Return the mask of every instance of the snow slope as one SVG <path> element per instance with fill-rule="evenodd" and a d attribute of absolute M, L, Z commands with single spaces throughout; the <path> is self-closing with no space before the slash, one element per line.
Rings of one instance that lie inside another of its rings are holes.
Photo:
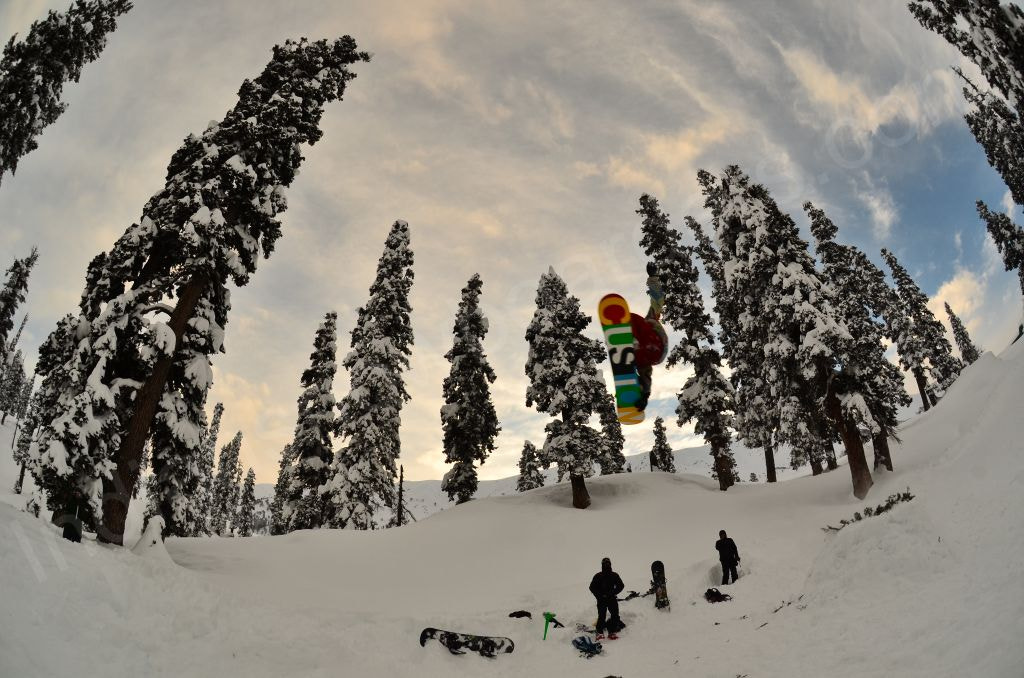
<path fill-rule="evenodd" d="M 909 422 L 893 450 L 896 473 L 879 475 L 868 499 L 872 506 L 909 485 L 916 499 L 834 534 L 821 531 L 865 506 L 853 498 L 846 468 L 815 478 L 803 477 L 772 485 L 743 483 L 722 494 L 708 477 L 635 473 L 588 480 L 595 505 L 587 511 L 572 510 L 566 485 L 470 502 L 400 529 L 368 533 L 316 531 L 271 538 L 176 540 L 136 552 L 62 541 L 46 523 L 0 504 L 0 676 L 487 676 L 888 677 L 1016 677 L 1024 675 L 1024 519 L 1024 450 L 1019 402 L 1024 384 L 1024 344 L 996 357 L 987 353 L 963 375 L 936 409 Z M 592 622 L 595 614 L 586 585 L 606 554 L 630 589 L 647 589 L 651 560 L 665 560 L 672 611 L 655 611 L 649 598 L 621 603 L 626 632 L 593 660 L 580 659 L 570 646 L 573 621 Z M 449 654 L 437 644 L 417 645 L 418 632 L 427 625 L 512 637 L 517 650 L 494 660 Z M 734 601 L 711 606 L 700 595 L 720 577 L 713 545 L 719 528 L 730 531 L 743 556 L 740 581 L 727 589 Z M 542 613 L 548 609 L 569 625 L 542 641 Z M 533 621 L 508 618 L 518 608 L 533 612 Z"/>

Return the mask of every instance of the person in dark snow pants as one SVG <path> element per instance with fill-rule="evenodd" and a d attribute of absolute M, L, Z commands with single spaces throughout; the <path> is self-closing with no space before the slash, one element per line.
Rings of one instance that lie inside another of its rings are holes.
<path fill-rule="evenodd" d="M 601 571 L 594 575 L 589 588 L 590 592 L 596 597 L 598 616 L 596 628 L 598 638 L 602 637 L 607 628 L 610 638 L 614 638 L 617 631 L 621 630 L 624 626 L 619 617 L 617 596 L 624 588 L 623 582 L 617 573 L 612 570 L 610 558 L 604 557 L 601 564 Z M 610 618 L 606 623 L 606 616 L 610 612 Z"/>
<path fill-rule="evenodd" d="M 733 584 L 738 579 L 737 566 L 740 561 L 737 547 L 735 543 L 732 539 L 727 537 L 726 531 L 722 530 L 719 532 L 720 538 L 716 543 L 716 549 L 718 550 L 723 574 L 722 585 L 726 585 L 730 583 L 729 579 L 731 574 Z"/>

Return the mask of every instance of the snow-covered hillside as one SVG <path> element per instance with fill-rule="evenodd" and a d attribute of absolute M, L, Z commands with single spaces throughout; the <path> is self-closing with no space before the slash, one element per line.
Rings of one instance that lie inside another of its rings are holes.
<path fill-rule="evenodd" d="M 722 494 L 708 477 L 635 472 L 588 481 L 594 503 L 586 512 L 571 509 L 567 485 L 551 486 L 520 495 L 482 498 L 399 529 L 375 532 L 306 531 L 273 538 L 172 540 L 137 554 L 88 542 L 78 545 L 63 541 L 49 525 L 0 504 L 0 676 L 518 676 L 857 677 L 1007 677 L 1024 675 L 1024 585 L 1024 447 L 1019 412 L 1024 380 L 1024 344 L 996 357 L 988 353 L 966 371 L 937 408 L 908 422 L 893 450 L 896 473 L 878 475 L 867 502 L 873 505 L 909 486 L 916 499 L 833 534 L 821 531 L 865 506 L 853 498 L 846 469 L 815 478 L 803 477 L 772 485 L 743 483 Z M 573 622 L 593 622 L 595 613 L 586 584 L 607 555 L 630 589 L 646 590 L 651 560 L 665 561 L 672 611 L 655 611 L 649 598 L 621 603 L 626 632 L 592 660 L 581 659 L 570 645 Z M 436 644 L 419 647 L 418 632 L 425 626 L 512 637 L 516 652 L 490 661 L 475 655 L 453 656 Z M 740 582 L 728 588 L 733 601 L 711 606 L 700 595 L 720 577 L 713 543 L 720 528 L 736 539 L 742 557 Z M 553 611 L 569 626 L 542 639 L 542 612 Z M 507 617 L 519 608 L 532 612 L 533 621 Z M 10 472 L 0 473 L 6 492 Z"/>

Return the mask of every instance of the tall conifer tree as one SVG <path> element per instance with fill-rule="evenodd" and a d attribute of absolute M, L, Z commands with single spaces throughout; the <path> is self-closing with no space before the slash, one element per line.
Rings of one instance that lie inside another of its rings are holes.
<path fill-rule="evenodd" d="M 745 375 L 737 390 L 736 427 L 745 435 L 761 441 L 773 432 L 761 422 L 776 426 L 775 439 L 810 450 L 820 450 L 833 434 L 832 427 L 842 436 L 850 466 L 854 495 L 863 499 L 873 483 L 856 423 L 871 417 L 853 375 L 846 368 L 853 339 L 835 306 L 831 288 L 823 283 L 793 220 L 779 209 L 764 187 L 753 183 L 737 166 L 727 167 L 719 181 L 704 170 L 697 175 L 713 218 L 723 263 L 726 293 L 742 309 L 737 318 L 732 350 Z M 770 412 L 754 426 L 743 418 L 751 400 L 747 388 Z"/>
<path fill-rule="evenodd" d="M 38 250 L 34 247 L 29 256 L 22 259 L 16 259 L 7 270 L 7 276 L 4 286 L 0 290 L 0 361 L 7 357 L 9 333 L 13 328 L 13 320 L 18 308 L 25 300 L 27 293 L 29 275 L 38 258 Z"/>
<path fill-rule="evenodd" d="M 668 473 L 675 473 L 674 456 L 673 452 L 667 440 L 667 434 L 663 418 L 657 417 L 654 422 L 653 430 L 654 438 L 654 444 L 649 454 L 651 469 Z"/>
<path fill-rule="evenodd" d="M 239 430 L 230 442 L 221 449 L 214 486 L 213 509 L 211 517 L 211 530 L 213 534 L 224 536 L 230 534 L 230 526 L 236 515 L 238 492 L 237 480 L 242 434 Z"/>
<path fill-rule="evenodd" d="M 643 219 L 641 245 L 655 264 L 665 292 L 664 322 L 683 335 L 682 341 L 671 349 L 666 362 L 670 368 L 681 363 L 693 365 L 694 374 L 687 379 L 677 396 L 677 423 L 680 427 L 690 421 L 695 421 L 695 433 L 703 435 L 710 448 L 715 476 L 723 492 L 738 480 L 735 469 L 735 461 L 730 448 L 734 389 L 722 374 L 720 354 L 714 346 L 710 316 L 705 312 L 703 298 L 697 284 L 698 272 L 692 262 L 692 250 L 681 245 L 681 234 L 670 226 L 669 216 L 660 209 L 657 199 L 645 193 L 640 199 L 640 208 L 636 211 Z"/>
<path fill-rule="evenodd" d="M 555 418 L 545 428 L 547 435 L 543 451 L 545 457 L 558 465 L 559 475 L 569 475 L 572 486 L 573 506 L 582 510 L 591 504 L 584 480 L 593 474 L 594 455 L 601 451 L 601 435 L 587 424 L 592 414 L 600 411 L 606 388 L 597 366 L 606 354 L 602 343 L 584 336 L 583 332 L 591 322 L 591 318 L 580 310 L 579 298 L 570 296 L 566 284 L 552 268 L 540 278 L 536 299 L 536 310 L 526 332 L 529 354 L 525 370 L 529 380 L 526 396 L 526 405 Z"/>
<path fill-rule="evenodd" d="M 289 448 L 294 463 L 287 469 L 288 484 L 282 499 L 281 514 L 288 531 L 319 528 L 323 525 L 325 512 L 319 488 L 326 483 L 333 458 L 332 432 L 336 425 L 333 385 L 336 369 L 336 328 L 337 314 L 333 311 L 328 313 L 316 332 L 313 351 L 310 356 L 310 366 L 303 372 L 300 382 L 303 388 L 298 400 L 298 416 L 294 436 Z"/>
<path fill-rule="evenodd" d="M 442 387 L 444 402 L 441 411 L 445 462 L 454 466 L 443 476 L 442 489 L 450 499 L 462 503 L 471 499 L 478 488 L 477 472 L 474 463 L 483 464 L 488 456 L 495 448 L 494 441 L 500 430 L 496 412 L 491 399 L 490 385 L 497 378 L 484 352 L 482 343 L 488 329 L 488 323 L 479 307 L 479 300 L 482 284 L 479 274 L 474 274 L 462 291 L 462 298 L 455 318 L 453 347 L 444 356 L 452 365 Z"/>
<path fill-rule="evenodd" d="M 105 47 L 108 34 L 116 28 L 116 19 L 133 7 L 129 0 L 78 0 L 64 13 L 50 11 L 45 19 L 34 22 L 24 40 L 18 41 L 12 36 L 5 47 L 0 62 L 0 182 L 8 170 L 14 174 L 20 158 L 37 148 L 36 138 L 45 127 L 53 123 L 68 107 L 60 101 L 64 84 L 69 81 L 78 82 L 84 65 L 96 59 Z"/>
<path fill-rule="evenodd" d="M 899 262 L 893 253 L 886 249 L 882 249 L 882 255 L 891 270 L 904 315 L 909 318 L 911 324 L 909 330 L 919 341 L 923 355 L 928 361 L 931 374 L 941 389 L 945 390 L 957 379 L 963 363 L 952 355 L 952 347 L 945 334 L 945 329 L 928 307 L 929 299 Z"/>
<path fill-rule="evenodd" d="M 542 454 L 531 441 L 527 440 L 524 445 L 518 465 L 520 473 L 517 482 L 517 492 L 523 492 L 544 486 L 544 477 L 541 469 L 547 467 L 542 458 Z"/>
<path fill-rule="evenodd" d="M 255 476 L 253 468 L 249 468 L 245 478 L 243 487 L 240 497 L 236 530 L 237 536 L 244 537 L 252 536 L 255 523 L 256 500 L 254 488 L 255 484 Z"/>
<path fill-rule="evenodd" d="M 275 47 L 272 60 L 258 78 L 243 82 L 236 106 L 200 136 L 189 136 L 170 161 L 165 188 L 149 200 L 138 223 L 131 226 L 108 254 L 101 254 L 90 264 L 78 327 L 85 330 L 76 348 L 73 379 L 69 380 L 56 420 L 44 422 L 39 445 L 44 455 L 58 455 L 60 467 L 76 467 L 79 455 L 96 460 L 81 469 L 97 475 L 75 478 L 78 486 L 92 488 L 95 480 L 102 480 L 103 488 L 80 499 L 103 502 L 89 507 L 89 514 L 103 516 L 102 540 L 121 544 L 127 509 L 138 478 L 141 456 L 158 412 L 185 418 L 196 428 L 202 407 L 196 399 L 210 388 L 210 354 L 221 351 L 229 306 L 229 282 L 244 286 L 255 271 L 259 256 L 269 256 L 282 232 L 277 215 L 286 208 L 284 189 L 292 183 L 303 157 L 302 145 L 321 139 L 320 120 L 326 103 L 340 98 L 353 75 L 347 67 L 370 57 L 356 50 L 353 39 L 345 37 L 332 42 L 299 40 Z"/>
<path fill-rule="evenodd" d="M 598 411 L 601 428 L 602 443 L 600 453 L 597 459 L 601 475 L 620 473 L 624 472 L 625 458 L 623 451 L 625 440 L 617 414 L 614 395 L 606 389 L 605 397 L 601 398 Z"/>
<path fill-rule="evenodd" d="M 872 419 L 859 422 L 871 431 L 875 458 L 875 469 L 884 465 L 889 471 L 893 470 L 888 440 L 894 437 L 899 423 L 898 411 L 912 402 L 905 390 L 901 371 L 885 357 L 885 348 L 881 342 L 887 328 L 883 318 L 892 313 L 891 290 L 886 283 L 882 272 L 856 247 L 836 243 L 837 228 L 824 212 L 808 202 L 803 205 L 811 221 L 811 231 L 817 242 L 817 250 L 823 269 L 823 276 L 836 288 L 835 304 L 851 333 L 853 342 L 850 352 L 849 375 L 857 380 L 857 388 L 864 396 Z M 830 440 L 826 446 L 830 451 L 833 444 Z"/>
<path fill-rule="evenodd" d="M 408 398 L 403 373 L 408 368 L 413 342 L 409 296 L 413 281 L 413 253 L 410 247 L 409 224 L 404 221 L 395 221 L 389 233 L 367 304 L 359 310 L 356 324 L 351 333 L 351 351 L 342 362 L 349 372 L 351 389 L 338 405 L 337 433 L 344 441 L 333 462 L 328 481 L 323 487 L 330 526 L 337 528 L 366 530 L 374 527 L 373 517 L 377 508 L 383 505 L 395 509 L 394 497 L 400 451 L 400 412 Z"/>
<path fill-rule="evenodd" d="M 977 360 L 980 354 L 978 349 L 973 343 L 966 328 L 960 319 L 953 311 L 949 304 L 945 302 L 944 306 L 950 322 L 954 339 L 961 354 L 962 359 L 966 364 L 971 364 Z"/>

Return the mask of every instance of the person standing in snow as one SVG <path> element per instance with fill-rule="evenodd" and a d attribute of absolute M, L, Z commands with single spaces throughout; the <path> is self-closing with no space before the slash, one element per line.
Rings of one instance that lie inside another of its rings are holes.
<path fill-rule="evenodd" d="M 722 585 L 726 585 L 730 583 L 730 575 L 734 584 L 738 578 L 737 566 L 740 561 L 737 547 L 734 541 L 728 537 L 725 530 L 720 530 L 719 534 L 720 538 L 716 543 L 716 548 L 719 554 L 723 574 Z"/>
<path fill-rule="evenodd" d="M 625 587 L 619 575 L 612 570 L 610 558 L 604 557 L 601 564 L 601 571 L 593 576 L 589 589 L 596 599 L 598 612 L 598 618 L 596 629 L 598 639 L 603 638 L 605 629 L 609 630 L 609 639 L 615 639 L 617 631 L 621 630 L 624 626 L 619 617 L 617 596 Z M 606 614 L 610 614 L 610 619 L 606 622 Z"/>

